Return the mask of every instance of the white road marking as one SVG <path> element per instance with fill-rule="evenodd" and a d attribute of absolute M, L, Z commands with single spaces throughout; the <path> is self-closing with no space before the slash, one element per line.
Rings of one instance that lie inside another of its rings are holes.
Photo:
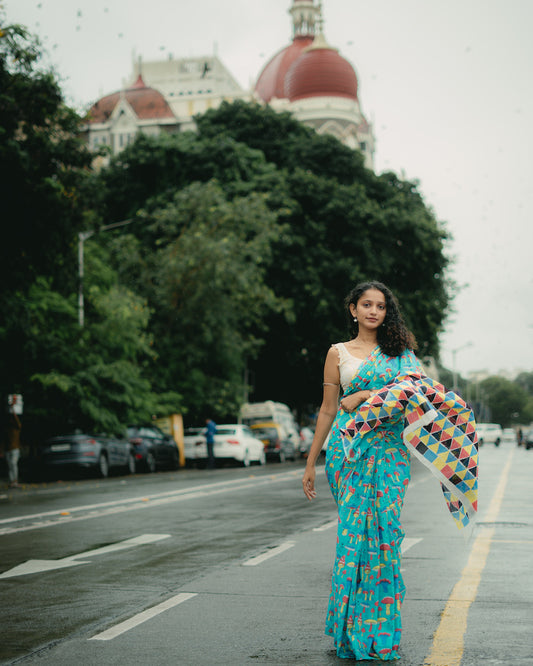
<path fill-rule="evenodd" d="M 35 529 L 39 529 L 69 522 L 73 522 L 135 510 L 188 500 L 200 497 L 205 497 L 273 483 L 293 480 L 300 475 L 300 471 L 292 471 L 264 477 L 259 477 L 243 480 L 234 480 L 196 486 L 190 488 L 145 496 L 141 496 L 108 502 L 73 507 L 52 511 L 0 519 L 0 524 L 32 522 L 18 526 L 0 528 L 0 536 Z M 82 515 L 72 515 L 82 512 L 89 512 Z"/>
<path fill-rule="evenodd" d="M 338 521 L 339 520 L 335 519 L 319 527 L 313 529 L 314 532 L 318 532 L 325 531 L 332 528 L 337 526 L 338 525 Z"/>
<path fill-rule="evenodd" d="M 165 611 L 178 605 L 196 596 L 196 593 L 181 593 L 160 604 L 138 614 L 123 622 L 118 624 L 111 628 L 92 637 L 88 640 L 95 640 L 106 641 L 111 640 L 137 626 L 149 620 Z"/>
<path fill-rule="evenodd" d="M 403 556 L 407 551 L 418 543 L 422 541 L 422 538 L 404 538 L 401 548 L 402 554 Z"/>
<path fill-rule="evenodd" d="M 246 561 L 241 565 L 245 566 L 256 566 L 269 559 L 280 554 L 285 551 L 293 547 L 297 543 L 293 541 L 289 541 L 284 543 L 279 546 L 275 547 L 260 555 L 252 558 Z"/>
<path fill-rule="evenodd" d="M 90 550 L 58 560 L 30 560 L 5 572 L 0 574 L 0 578 L 8 578 L 64 568 L 89 563 L 87 559 L 99 555 L 114 552 L 141 545 L 150 544 L 170 537 L 172 535 L 164 534 L 145 534 L 127 540 L 96 549 Z M 85 561 L 77 561 L 81 558 Z"/>

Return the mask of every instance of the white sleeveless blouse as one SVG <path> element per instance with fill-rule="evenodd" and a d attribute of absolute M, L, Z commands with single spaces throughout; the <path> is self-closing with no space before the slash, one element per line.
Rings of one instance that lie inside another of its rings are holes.
<path fill-rule="evenodd" d="M 351 382 L 363 360 L 352 355 L 347 349 L 344 343 L 340 342 L 333 345 L 337 350 L 339 354 L 339 370 L 341 386 L 344 392 Z"/>

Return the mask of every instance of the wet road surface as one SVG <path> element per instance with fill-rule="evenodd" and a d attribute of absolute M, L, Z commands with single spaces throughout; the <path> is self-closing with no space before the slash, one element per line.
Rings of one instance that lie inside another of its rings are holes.
<path fill-rule="evenodd" d="M 6 492 L 0 498 L 0 593 L 2 620 L 1 663 L 95 664 L 341 664 L 332 651 L 331 640 L 322 634 L 335 544 L 335 508 L 323 475 L 319 475 L 319 498 L 309 504 L 301 492 L 302 461 L 249 469 L 183 470 L 153 475 L 56 483 Z M 531 554 L 533 550 L 533 453 L 511 446 L 483 449 L 478 526 L 466 536 L 457 530 L 448 514 L 438 485 L 425 469 L 413 463 L 413 478 L 402 514 L 405 532 L 403 571 L 408 591 L 403 610 L 402 665 L 465 666 L 484 664 L 533 665 Z"/>

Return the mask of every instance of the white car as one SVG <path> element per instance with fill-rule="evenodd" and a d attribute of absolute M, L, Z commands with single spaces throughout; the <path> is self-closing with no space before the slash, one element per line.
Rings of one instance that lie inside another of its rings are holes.
<path fill-rule="evenodd" d="M 205 432 L 205 427 L 192 427 L 184 429 L 184 453 L 187 465 L 191 465 L 198 461 L 206 462 L 207 456 L 207 450 Z"/>
<path fill-rule="evenodd" d="M 508 427 L 503 430 L 502 441 L 502 443 L 507 444 L 516 444 L 517 442 L 517 436 L 515 430 L 512 428 Z"/>
<path fill-rule="evenodd" d="M 217 430 L 215 435 L 214 450 L 215 459 L 224 460 L 234 460 L 246 467 L 253 463 L 261 465 L 265 464 L 266 458 L 263 442 L 255 437 L 254 434 L 248 426 L 240 424 L 217 424 Z M 205 427 L 186 428 L 184 432 L 184 448 L 186 461 L 189 465 L 198 462 L 204 464 L 207 459 L 207 449 L 205 433 Z"/>
<path fill-rule="evenodd" d="M 499 446 L 503 437 L 503 430 L 499 424 L 491 423 L 476 423 L 476 430 L 478 438 L 479 446 L 486 444 L 494 444 L 495 446 Z"/>
<path fill-rule="evenodd" d="M 247 467 L 252 463 L 264 465 L 266 461 L 265 449 L 262 441 L 256 438 L 249 426 L 241 424 L 228 424 L 218 425 L 215 436 L 214 449 L 215 460 L 234 460 Z"/>

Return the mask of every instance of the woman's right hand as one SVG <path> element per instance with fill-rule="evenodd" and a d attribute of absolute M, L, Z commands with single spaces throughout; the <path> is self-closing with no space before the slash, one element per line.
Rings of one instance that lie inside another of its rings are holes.
<path fill-rule="evenodd" d="M 309 500 L 313 500 L 317 495 L 315 488 L 315 479 L 316 473 L 315 466 L 308 465 L 306 467 L 302 481 L 304 493 Z"/>
<path fill-rule="evenodd" d="M 358 406 L 367 399 L 368 391 L 358 391 L 358 392 L 345 396 L 340 400 L 340 405 L 343 410 L 348 413 L 355 411 Z"/>

